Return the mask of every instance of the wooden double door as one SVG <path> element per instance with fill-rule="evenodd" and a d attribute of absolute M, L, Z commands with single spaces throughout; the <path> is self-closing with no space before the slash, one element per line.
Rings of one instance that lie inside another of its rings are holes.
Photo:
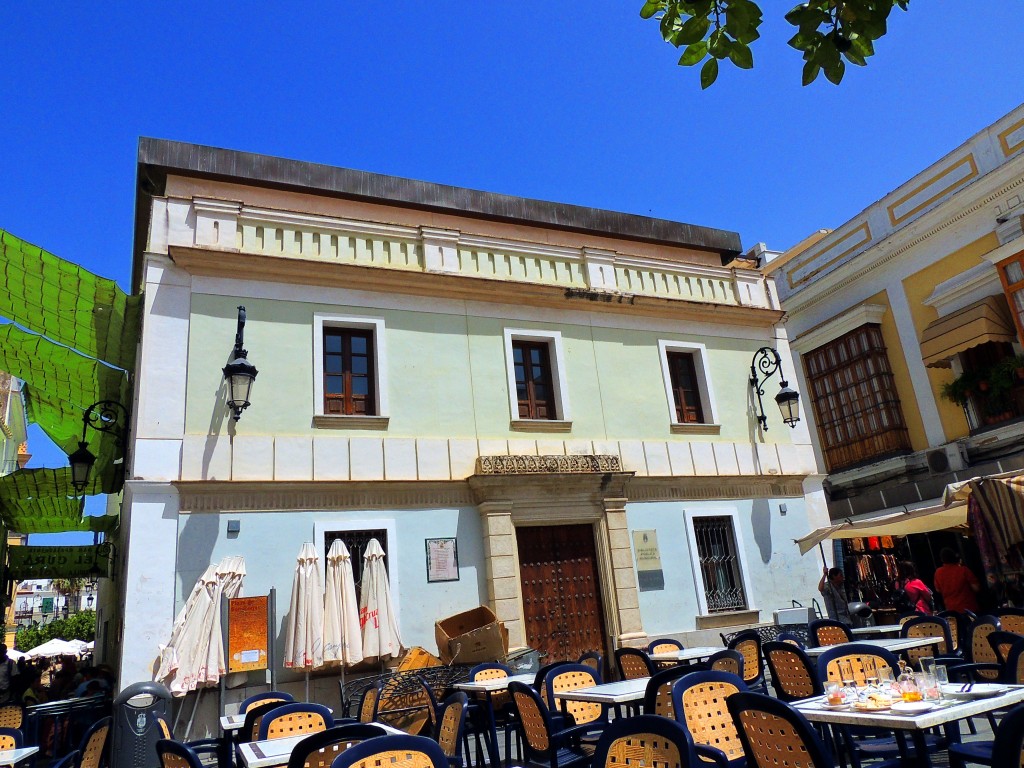
<path fill-rule="evenodd" d="M 606 656 L 605 637 L 601 592 L 593 527 L 589 525 L 560 525 L 516 528 L 527 645 L 545 655 L 542 663 L 564 660 L 574 660 L 587 651 L 597 651 Z"/>

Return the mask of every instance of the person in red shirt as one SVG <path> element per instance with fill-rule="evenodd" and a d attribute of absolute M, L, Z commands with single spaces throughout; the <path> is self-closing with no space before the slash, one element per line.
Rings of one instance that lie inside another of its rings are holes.
<path fill-rule="evenodd" d="M 976 613 L 979 609 L 977 595 L 980 590 L 980 583 L 972 571 L 961 563 L 958 555 L 952 548 L 946 547 L 939 552 L 943 564 L 935 572 L 933 581 L 936 590 L 940 595 L 947 610 L 960 612 L 968 610 Z"/>

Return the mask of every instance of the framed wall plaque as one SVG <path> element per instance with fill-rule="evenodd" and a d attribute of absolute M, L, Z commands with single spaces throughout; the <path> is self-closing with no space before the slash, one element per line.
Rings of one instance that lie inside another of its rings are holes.
<path fill-rule="evenodd" d="M 456 537 L 450 538 L 433 538 L 425 540 L 426 552 L 427 576 L 428 583 L 455 581 L 459 580 L 457 545 Z"/>

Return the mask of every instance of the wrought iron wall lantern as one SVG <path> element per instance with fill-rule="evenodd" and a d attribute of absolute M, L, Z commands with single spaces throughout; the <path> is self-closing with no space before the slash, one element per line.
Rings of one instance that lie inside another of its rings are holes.
<path fill-rule="evenodd" d="M 73 487 L 77 493 L 81 493 L 88 484 L 91 470 L 96 458 L 88 449 L 86 435 L 89 428 L 99 432 L 112 433 L 116 439 L 116 445 L 123 450 L 125 443 L 125 431 L 128 420 L 128 410 L 117 401 L 104 400 L 93 404 L 83 413 L 83 434 L 78 449 L 69 456 Z"/>
<path fill-rule="evenodd" d="M 779 373 L 781 389 L 775 396 L 775 400 L 781 410 L 783 422 L 793 428 L 800 419 L 799 412 L 799 394 L 788 386 L 788 382 L 782 377 L 780 356 L 774 348 L 768 347 L 762 347 L 754 355 L 751 365 L 750 385 L 754 390 L 757 396 L 758 406 L 758 417 L 762 430 L 768 431 L 767 418 L 764 412 L 762 398 L 764 394 L 763 386 L 768 379 L 775 374 Z"/>
<path fill-rule="evenodd" d="M 244 338 L 244 329 L 246 317 L 244 306 L 239 306 L 235 343 L 232 355 L 232 359 L 223 369 L 223 375 L 228 384 L 228 397 L 227 406 L 231 410 L 234 421 L 239 420 L 243 410 L 250 405 L 250 396 L 252 385 L 258 373 L 257 369 L 247 358 L 247 351 L 243 348 Z"/>

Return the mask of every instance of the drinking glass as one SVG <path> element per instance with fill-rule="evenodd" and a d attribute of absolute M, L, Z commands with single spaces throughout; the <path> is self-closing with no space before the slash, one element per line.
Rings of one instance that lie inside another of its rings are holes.
<path fill-rule="evenodd" d="M 929 674 L 934 674 L 934 668 L 936 664 L 934 656 L 922 656 L 919 660 L 920 669 L 922 673 Z"/>
<path fill-rule="evenodd" d="M 936 676 L 932 673 L 921 673 L 918 682 L 922 697 L 926 701 L 935 701 L 941 698 L 939 690 L 937 686 Z"/>
<path fill-rule="evenodd" d="M 936 680 L 936 686 L 939 693 L 939 697 L 942 698 L 943 694 L 943 689 L 949 684 L 947 667 L 943 664 L 935 664 L 934 673 Z"/>
<path fill-rule="evenodd" d="M 844 703 L 842 688 L 839 682 L 834 681 L 830 681 L 825 684 L 826 702 L 833 707 Z"/>

